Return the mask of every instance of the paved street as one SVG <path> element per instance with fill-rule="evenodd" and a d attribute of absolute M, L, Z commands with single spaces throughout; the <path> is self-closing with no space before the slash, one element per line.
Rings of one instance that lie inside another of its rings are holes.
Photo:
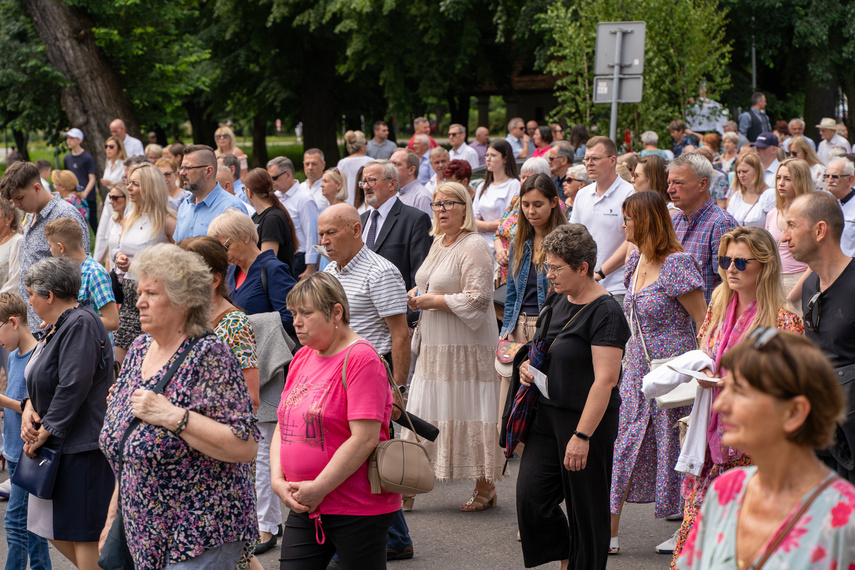
<path fill-rule="evenodd" d="M 516 521 L 514 505 L 514 490 L 518 460 L 510 465 L 511 476 L 499 484 L 499 501 L 497 507 L 480 513 L 462 513 L 456 507 L 468 497 L 472 487 L 469 483 L 439 484 L 431 494 L 417 497 L 414 511 L 406 515 L 415 546 L 415 559 L 389 563 L 390 570 L 440 570 L 451 569 L 484 570 L 521 569 L 523 565 L 520 547 L 516 539 Z M 671 558 L 653 553 L 653 547 L 673 533 L 678 524 L 653 519 L 653 505 L 627 505 L 624 514 L 621 541 L 622 555 L 610 557 L 608 569 L 613 570 L 665 570 Z M 260 560 L 266 570 L 278 570 L 278 548 L 261 556 Z M 56 570 L 74 570 L 73 565 L 52 548 L 52 560 Z M 6 560 L 5 532 L 1 531 L 0 560 Z M 6 502 L 0 502 L 0 516 L 5 514 Z M 8 478 L 6 472 L 1 472 L 0 480 Z M 558 568 L 558 563 L 541 568 Z"/>

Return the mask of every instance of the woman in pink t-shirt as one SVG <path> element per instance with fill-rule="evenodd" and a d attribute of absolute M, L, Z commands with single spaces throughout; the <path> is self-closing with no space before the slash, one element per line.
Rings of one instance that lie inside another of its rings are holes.
<path fill-rule="evenodd" d="M 336 277 L 320 271 L 300 281 L 289 293 L 286 301 L 293 314 L 296 334 L 303 347 L 292 360 L 278 411 L 278 421 L 271 449 L 271 480 L 273 489 L 291 511 L 286 522 L 280 569 L 324 569 L 335 552 L 343 568 L 385 568 L 387 532 L 393 516 L 401 507 L 401 495 L 390 493 L 371 494 L 367 461 L 378 442 L 388 440 L 392 401 L 384 366 L 373 347 L 363 343 L 351 346 L 361 338 L 349 328 L 349 307 L 345 293 Z M 342 367 L 348 354 L 345 386 L 342 377 Z"/>

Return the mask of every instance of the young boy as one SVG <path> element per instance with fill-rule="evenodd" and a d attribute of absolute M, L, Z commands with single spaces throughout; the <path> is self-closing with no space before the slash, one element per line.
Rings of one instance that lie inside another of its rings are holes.
<path fill-rule="evenodd" d="M 38 168 L 42 186 L 49 189 L 52 188 L 48 181 L 51 178 L 52 168 L 51 164 L 47 160 L 41 159 L 35 162 L 35 166 Z"/>
<path fill-rule="evenodd" d="M 20 436 L 22 418 L 20 401 L 27 396 L 25 377 L 25 367 L 37 343 L 28 327 L 26 303 L 16 293 L 0 293 L 0 345 L 10 352 L 8 360 L 8 384 L 5 396 L 0 395 L 0 405 L 7 409 L 4 414 L 4 431 L 6 435 L 4 451 L 10 477 L 15 471 L 22 452 L 23 442 Z M 28 492 L 12 484 L 4 521 L 8 550 L 7 566 L 14 568 L 26 568 L 28 557 L 31 569 L 51 569 L 47 540 L 27 531 Z"/>
<path fill-rule="evenodd" d="M 91 307 L 100 317 L 107 331 L 118 330 L 119 320 L 111 279 L 105 268 L 96 262 L 83 248 L 83 237 L 81 229 L 77 222 L 71 218 L 59 218 L 48 223 L 45 227 L 44 233 L 53 257 L 67 257 L 80 263 L 81 277 L 81 286 L 78 297 L 82 305 Z"/>

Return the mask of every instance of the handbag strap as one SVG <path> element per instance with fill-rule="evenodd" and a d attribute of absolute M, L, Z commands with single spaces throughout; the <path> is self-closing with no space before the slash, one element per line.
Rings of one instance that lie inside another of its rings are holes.
<path fill-rule="evenodd" d="M 774 539 L 765 550 L 761 558 L 755 567 L 756 570 L 760 570 L 763 566 L 779 547 L 818 496 L 830 485 L 841 478 L 835 474 L 830 474 L 814 491 L 789 520 L 787 524 L 779 530 Z"/>
<path fill-rule="evenodd" d="M 346 354 L 342 368 L 342 383 L 345 390 L 347 390 L 346 379 L 346 374 L 347 362 L 351 352 L 356 345 L 363 344 L 368 346 L 377 354 L 384 366 L 386 371 L 386 377 L 393 395 L 393 400 L 398 400 L 399 408 L 406 419 L 418 443 L 422 443 L 406 410 L 400 393 L 393 381 L 391 371 L 386 361 L 376 352 L 376 348 L 365 340 L 356 340 L 349 348 Z"/>
<path fill-rule="evenodd" d="M 175 373 L 182 364 L 188 355 L 199 341 L 212 333 L 207 333 L 192 339 L 185 350 L 178 355 L 156 385 L 152 390 L 155 394 L 161 394 L 167 383 L 171 380 Z M 127 440 L 133 431 L 138 427 L 142 420 L 135 417 L 130 423 L 124 433 L 119 448 L 119 454 L 117 458 L 117 470 L 119 478 L 121 478 L 123 463 L 122 455 Z"/>

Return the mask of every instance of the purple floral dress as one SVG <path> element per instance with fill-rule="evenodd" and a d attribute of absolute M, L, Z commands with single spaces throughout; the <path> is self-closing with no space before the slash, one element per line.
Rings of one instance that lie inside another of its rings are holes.
<path fill-rule="evenodd" d="M 679 418 L 689 414 L 690 407 L 661 410 L 653 400 L 646 400 L 641 391 L 642 379 L 650 369 L 639 337 L 638 324 L 633 317 L 631 324 L 633 334 L 626 346 L 625 368 L 620 386 L 621 401 L 618 436 L 615 443 L 610 506 L 611 513 L 619 513 L 624 494 L 631 503 L 655 503 L 655 517 L 660 518 L 680 512 L 680 476 L 674 469 L 680 452 L 678 431 L 673 427 Z M 644 337 L 644 341 L 651 359 L 672 357 L 697 348 L 691 317 L 679 302 L 678 297 L 704 286 L 702 277 L 692 256 L 686 253 L 673 253 L 663 261 L 657 280 L 637 293 L 632 291 L 632 276 L 641 257 L 637 251 L 630 257 L 625 270 L 625 313 L 629 319 L 633 302 Z"/>
<path fill-rule="evenodd" d="M 189 447 L 186 442 L 166 429 L 142 422 L 129 437 L 122 454 L 124 461 L 121 483 L 121 503 L 129 549 L 139 570 L 157 569 L 198 556 L 205 550 L 232 542 L 257 540 L 256 500 L 250 463 L 230 463 L 213 459 Z M 236 436 L 242 439 L 259 438 L 249 394 L 238 361 L 231 349 L 214 335 L 208 335 L 199 342 L 162 392 L 172 403 L 228 425 Z M 135 340 L 128 353 L 110 401 L 100 439 L 101 448 L 116 472 L 121 439 L 132 418 L 130 397 L 137 388 L 150 389 L 156 385 L 172 360 L 149 379 L 143 380 L 140 372 L 143 359 L 151 344 L 150 335 L 142 335 Z M 189 341 L 185 340 L 179 351 L 185 350 Z"/>

